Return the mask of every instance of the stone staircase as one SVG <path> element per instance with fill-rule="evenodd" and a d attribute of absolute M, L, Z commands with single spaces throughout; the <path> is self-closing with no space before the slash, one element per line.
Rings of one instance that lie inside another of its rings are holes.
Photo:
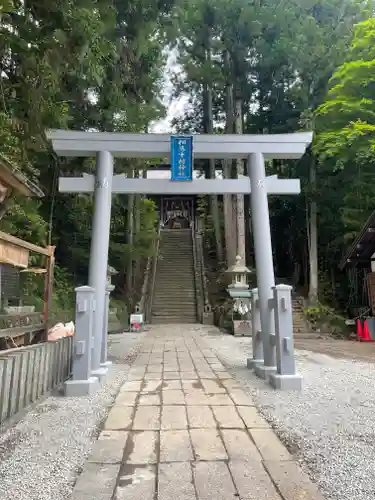
<path fill-rule="evenodd" d="M 192 233 L 190 229 L 183 230 L 177 229 L 170 230 L 162 230 L 156 272 L 152 306 L 151 323 L 156 324 L 181 323 L 197 323 L 197 317 L 193 250 Z"/>
<path fill-rule="evenodd" d="M 305 317 L 303 310 L 304 306 L 303 303 L 303 299 L 299 297 L 292 297 L 293 321 L 294 340 L 303 339 L 315 339 L 320 338 L 320 334 L 312 330 L 310 326 Z"/>

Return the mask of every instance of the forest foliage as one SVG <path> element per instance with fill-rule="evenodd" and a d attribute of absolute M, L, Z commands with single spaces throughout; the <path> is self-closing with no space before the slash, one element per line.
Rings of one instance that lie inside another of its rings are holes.
<path fill-rule="evenodd" d="M 93 172 L 93 159 L 62 159 L 55 156 L 45 136 L 45 130 L 52 128 L 83 130 L 144 132 L 166 112 L 160 97 L 164 91 L 167 54 L 174 50 L 182 70 L 172 75 L 173 97 L 188 96 L 189 106 L 173 123 L 177 131 L 193 133 L 278 133 L 315 129 L 313 148 L 299 161 L 280 161 L 267 165 L 268 173 L 301 178 L 303 190 L 300 196 L 271 198 L 270 204 L 275 266 L 277 276 L 292 276 L 296 284 L 307 287 L 311 279 L 311 257 L 317 260 L 320 297 L 337 306 L 345 307 L 348 295 L 348 281 L 338 270 L 338 263 L 344 251 L 374 207 L 373 176 L 375 111 L 374 105 L 375 27 L 372 2 L 353 0 L 173 0 L 60 0 L 52 3 L 45 0 L 0 0 L 0 153 L 42 187 L 45 196 L 41 201 L 18 199 L 1 222 L 2 229 L 40 245 L 56 244 L 57 272 L 57 303 L 63 303 L 71 286 L 87 282 L 92 208 L 92 196 L 58 194 L 57 176 Z M 156 216 L 154 203 L 144 197 L 113 196 L 110 254 L 110 265 L 119 270 L 117 292 L 129 298 L 129 271 L 132 275 L 130 286 L 136 281 L 139 264 L 150 252 Z M 227 200 L 220 198 L 201 201 L 214 254 L 228 254 L 231 241 L 225 242 L 225 227 L 229 217 Z M 118 160 L 115 170 L 136 176 L 148 166 L 138 160 Z M 244 212 L 246 234 L 251 234 L 251 212 L 247 199 L 233 203 L 235 218 Z M 248 166 L 216 164 L 231 176 Z M 245 243 L 248 263 L 254 265 L 251 237 Z M 314 223 L 317 228 L 317 252 L 312 251 Z M 203 162 L 200 166 L 209 176 L 213 166 Z"/>

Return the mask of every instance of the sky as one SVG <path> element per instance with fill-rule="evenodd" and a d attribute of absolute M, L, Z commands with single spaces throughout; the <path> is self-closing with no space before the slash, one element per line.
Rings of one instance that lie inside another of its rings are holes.
<path fill-rule="evenodd" d="M 177 50 L 171 50 L 168 55 L 165 71 L 162 100 L 167 110 L 166 118 L 153 123 L 150 127 L 150 132 L 157 133 L 167 133 L 172 132 L 171 122 L 173 118 L 181 116 L 184 112 L 188 105 L 188 95 L 183 95 L 177 99 L 172 99 L 172 95 L 173 85 L 171 81 L 171 75 L 183 72 L 182 71 L 182 67 L 177 63 Z"/>

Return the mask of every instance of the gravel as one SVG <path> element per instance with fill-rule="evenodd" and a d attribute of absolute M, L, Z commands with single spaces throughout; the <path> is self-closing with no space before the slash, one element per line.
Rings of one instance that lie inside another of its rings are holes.
<path fill-rule="evenodd" d="M 85 461 L 100 431 L 101 424 L 106 418 L 108 410 L 122 384 L 126 380 L 129 366 L 137 352 L 137 345 L 144 335 L 125 333 L 118 335 L 110 336 L 109 357 L 113 363 L 109 370 L 105 383 L 97 393 L 89 397 L 79 398 L 67 398 L 59 396 L 49 397 L 29 411 L 24 418 L 16 425 L 2 433 L 0 428 L 0 500 L 62 500 L 70 498 L 76 478 L 81 471 Z"/>
<path fill-rule="evenodd" d="M 242 381 L 254 398 L 260 412 L 271 424 L 282 440 L 296 456 L 302 467 L 318 485 L 327 500 L 369 500 L 375 498 L 375 364 L 352 360 L 336 359 L 326 355 L 304 351 L 296 351 L 297 371 L 302 374 L 304 384 L 302 392 L 289 392 L 275 391 L 245 368 L 247 358 L 251 356 L 251 338 L 238 338 L 220 333 L 211 328 L 205 331 L 205 339 L 236 378 Z"/>

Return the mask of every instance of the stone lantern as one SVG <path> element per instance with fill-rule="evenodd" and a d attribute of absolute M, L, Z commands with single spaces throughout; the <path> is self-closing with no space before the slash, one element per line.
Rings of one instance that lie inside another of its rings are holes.
<path fill-rule="evenodd" d="M 237 256 L 235 264 L 229 268 L 227 272 L 232 276 L 232 281 L 227 290 L 230 296 L 233 300 L 232 319 L 232 331 L 235 336 L 251 336 L 251 301 L 250 303 L 251 293 L 247 280 L 247 276 L 251 271 L 246 266 L 242 264 L 242 260 L 240 256 Z"/>
<path fill-rule="evenodd" d="M 112 286 L 112 276 L 114 276 L 118 274 L 118 271 L 112 267 L 111 266 L 107 266 L 107 288 Z"/>

